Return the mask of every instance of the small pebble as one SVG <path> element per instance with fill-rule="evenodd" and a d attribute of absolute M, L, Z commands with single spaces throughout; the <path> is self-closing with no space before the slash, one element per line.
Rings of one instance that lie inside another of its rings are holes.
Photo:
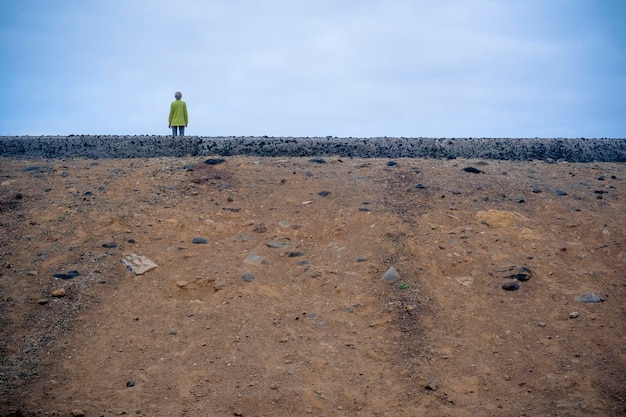
<path fill-rule="evenodd" d="M 595 293 L 586 293 L 588 294 L 584 294 L 577 297 L 576 300 L 585 303 L 594 303 L 603 302 L 604 298 L 600 295 Z"/>
<path fill-rule="evenodd" d="M 400 276 L 397 270 L 392 265 L 385 273 L 382 277 L 381 279 L 386 282 L 391 283 L 395 282 L 396 280 L 400 278 Z"/>
<path fill-rule="evenodd" d="M 502 288 L 507 291 L 513 291 L 518 290 L 520 286 L 518 282 L 514 281 L 509 281 L 502 284 Z"/>
<path fill-rule="evenodd" d="M 245 282 L 250 282 L 254 281 L 255 278 L 253 274 L 249 273 L 244 273 L 242 276 L 242 280 Z"/>
<path fill-rule="evenodd" d="M 65 273 L 61 273 L 53 274 L 53 277 L 56 278 L 66 280 L 74 278 L 78 276 L 79 276 L 79 272 L 76 270 L 72 270 Z"/>
<path fill-rule="evenodd" d="M 425 388 L 426 390 L 435 391 L 437 390 L 437 386 L 436 382 L 433 378 L 429 378 L 425 386 Z"/>
<path fill-rule="evenodd" d="M 484 171 L 482 171 L 473 167 L 470 166 L 463 169 L 463 171 L 468 172 L 466 173 L 471 173 L 478 174 L 483 173 L 484 175 Z"/>
<path fill-rule="evenodd" d="M 52 292 L 52 296 L 57 298 L 64 297 L 66 294 L 66 290 L 63 288 L 56 290 Z"/>
<path fill-rule="evenodd" d="M 580 313 L 578 311 L 574 311 L 574 312 L 569 313 L 569 318 L 572 319 L 576 318 L 580 316 Z"/>
<path fill-rule="evenodd" d="M 206 238 L 200 237 L 196 237 L 192 239 L 192 243 L 195 244 L 208 244 L 208 240 Z"/>

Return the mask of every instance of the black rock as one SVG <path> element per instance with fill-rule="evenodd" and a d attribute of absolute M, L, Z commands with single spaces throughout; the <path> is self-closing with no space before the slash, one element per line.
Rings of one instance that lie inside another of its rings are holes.
<path fill-rule="evenodd" d="M 35 171 L 39 170 L 39 166 L 30 166 L 23 169 L 22 168 L 22 172 L 26 172 Z"/>
<path fill-rule="evenodd" d="M 385 164 L 390 167 L 398 165 L 398 163 L 394 161 L 389 161 Z"/>
<path fill-rule="evenodd" d="M 304 253 L 303 253 L 299 251 L 292 251 L 287 253 L 287 256 L 291 258 L 292 257 L 299 257 L 304 256 Z"/>
<path fill-rule="evenodd" d="M 234 212 L 239 212 L 240 210 L 240 208 L 234 208 L 228 207 L 224 207 L 223 210 Z"/>
<path fill-rule="evenodd" d="M 74 278 L 78 276 L 79 276 L 79 272 L 76 270 L 72 270 L 65 273 L 61 273 L 53 274 L 53 277 L 56 278 L 66 280 Z"/>
<path fill-rule="evenodd" d="M 537 193 L 542 193 L 542 190 L 538 188 L 535 188 L 531 191 L 534 193 L 539 194 Z"/>
<path fill-rule="evenodd" d="M 107 248 L 117 248 L 117 246 L 118 246 L 116 242 L 107 242 L 109 243 L 104 243 L 103 242 L 102 247 Z"/>
<path fill-rule="evenodd" d="M 506 276 L 508 277 L 506 278 L 513 279 L 520 281 L 529 281 L 532 276 L 532 271 L 529 269 L 525 267 L 520 267 L 516 273 Z"/>
<path fill-rule="evenodd" d="M 556 191 L 556 195 L 559 196 L 564 196 L 568 195 L 568 193 L 561 189 L 557 189 Z"/>
<path fill-rule="evenodd" d="M 225 162 L 225 159 L 221 158 L 210 158 L 206 160 L 205 159 L 205 164 L 211 165 L 215 165 L 220 164 Z"/>
<path fill-rule="evenodd" d="M 476 168 L 470 166 L 463 169 L 463 171 L 470 173 L 478 174 L 483 173 L 484 175 L 484 171 L 482 171 Z"/>
<path fill-rule="evenodd" d="M 322 191 L 317 194 L 323 197 L 325 197 L 329 195 L 330 193 L 330 191 Z"/>
<path fill-rule="evenodd" d="M 509 281 L 502 284 L 502 288 L 507 291 L 513 291 L 518 290 L 520 286 L 518 282 L 514 281 Z"/>
<path fill-rule="evenodd" d="M 314 159 L 309 159 L 309 163 L 310 162 L 312 163 L 323 164 L 327 162 L 323 159 L 319 158 L 312 158 Z"/>
<path fill-rule="evenodd" d="M 206 238 L 200 237 L 196 237 L 192 239 L 192 243 L 195 244 L 208 244 L 208 240 Z"/>
<path fill-rule="evenodd" d="M 424 189 L 428 188 L 428 187 L 420 183 L 419 182 L 416 186 L 415 184 L 415 188 L 418 189 Z"/>
<path fill-rule="evenodd" d="M 253 274 L 249 273 L 244 273 L 241 278 L 242 278 L 243 281 L 248 282 L 252 282 L 255 278 Z"/>
<path fill-rule="evenodd" d="M 128 382 L 127 380 L 126 386 L 127 388 L 134 387 L 136 385 L 135 381 L 131 380 L 129 380 Z"/>

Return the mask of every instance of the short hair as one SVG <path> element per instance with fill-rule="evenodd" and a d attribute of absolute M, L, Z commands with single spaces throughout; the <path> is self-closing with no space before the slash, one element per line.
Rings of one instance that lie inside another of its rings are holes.
<path fill-rule="evenodd" d="M 175 98 L 178 99 L 182 98 L 182 93 L 179 91 L 178 90 L 175 94 Z"/>

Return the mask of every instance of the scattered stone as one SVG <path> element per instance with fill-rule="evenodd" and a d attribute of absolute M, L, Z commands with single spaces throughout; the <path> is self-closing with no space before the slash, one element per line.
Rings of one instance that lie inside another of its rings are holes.
<path fill-rule="evenodd" d="M 59 273 L 53 274 L 53 276 L 54 278 L 66 280 L 74 278 L 78 276 L 79 276 L 79 272 L 76 270 L 72 270 L 65 273 Z"/>
<path fill-rule="evenodd" d="M 600 295 L 595 293 L 587 293 L 577 297 L 576 300 L 585 303 L 594 303 L 603 302 L 604 298 Z"/>
<path fill-rule="evenodd" d="M 559 196 L 564 196 L 568 195 L 568 193 L 561 189 L 557 189 L 556 191 L 556 195 Z"/>
<path fill-rule="evenodd" d="M 126 382 L 126 386 L 127 388 L 134 387 L 136 385 L 135 381 L 131 380 L 130 380 Z"/>
<path fill-rule="evenodd" d="M 513 291 L 518 290 L 520 286 L 518 282 L 514 281 L 508 281 L 502 284 L 502 289 L 504 289 L 506 291 Z"/>
<path fill-rule="evenodd" d="M 327 162 L 323 159 L 319 158 L 312 158 L 314 159 L 309 159 L 309 163 L 310 162 L 312 163 L 323 164 Z"/>
<path fill-rule="evenodd" d="M 517 203 L 525 203 L 526 200 L 522 197 L 518 197 L 515 201 Z"/>
<path fill-rule="evenodd" d="M 357 262 L 365 262 L 369 259 L 365 256 L 359 256 L 356 261 Z"/>
<path fill-rule="evenodd" d="M 542 193 L 542 190 L 538 188 L 533 188 L 532 192 L 536 194 L 541 193 Z"/>
<path fill-rule="evenodd" d="M 538 326 L 544 328 L 546 327 L 546 323 L 544 322 L 540 322 L 539 321 Z"/>
<path fill-rule="evenodd" d="M 253 274 L 249 273 L 246 273 L 242 274 L 242 280 L 245 282 L 249 282 L 247 283 L 254 281 L 255 277 Z"/>
<path fill-rule="evenodd" d="M 329 195 L 330 193 L 330 191 L 322 191 L 317 194 L 323 197 L 325 197 Z"/>
<path fill-rule="evenodd" d="M 465 286 L 469 286 L 473 283 L 474 279 L 473 277 L 466 276 L 464 277 L 457 277 L 456 280 L 461 284 Z"/>
<path fill-rule="evenodd" d="M 431 391 L 435 391 L 437 390 L 437 386 L 436 382 L 433 378 L 429 378 L 425 386 L 425 389 Z"/>
<path fill-rule="evenodd" d="M 414 187 L 417 189 L 424 189 L 428 188 L 427 186 L 421 183 L 419 183 Z"/>
<path fill-rule="evenodd" d="M 528 268 L 524 267 L 520 267 L 516 273 L 507 276 L 507 278 L 525 282 L 526 281 L 530 280 L 532 276 L 532 271 Z"/>
<path fill-rule="evenodd" d="M 107 242 L 109 243 L 104 243 L 103 242 L 102 247 L 110 249 L 117 248 L 118 244 L 115 242 Z"/>
<path fill-rule="evenodd" d="M 398 163 L 394 161 L 389 161 L 385 164 L 389 167 L 395 166 L 399 164 Z"/>
<path fill-rule="evenodd" d="M 71 411 L 71 416 L 74 417 L 85 417 L 85 413 L 80 409 L 74 409 L 72 410 Z"/>
<path fill-rule="evenodd" d="M 381 279 L 386 282 L 391 283 L 395 282 L 396 280 L 400 278 L 400 276 L 397 270 L 392 265 L 385 273 L 382 277 Z"/>
<path fill-rule="evenodd" d="M 127 268 L 130 271 L 135 275 L 141 275 L 148 271 L 153 269 L 158 266 L 155 262 L 146 256 L 140 255 L 132 254 L 120 260 Z"/>
<path fill-rule="evenodd" d="M 223 207 L 222 209 L 228 211 L 235 212 L 235 213 L 240 211 L 240 208 L 227 207 Z"/>
<path fill-rule="evenodd" d="M 257 224 L 259 225 L 255 225 L 253 229 L 253 232 L 258 233 L 264 233 L 267 231 L 267 227 L 263 224 Z"/>
<path fill-rule="evenodd" d="M 300 257 L 304 256 L 304 253 L 299 251 L 291 251 L 286 253 L 289 258 L 296 257 Z"/>
<path fill-rule="evenodd" d="M 465 168 L 462 170 L 468 173 L 472 173 L 477 174 L 483 173 L 484 175 L 484 171 L 478 169 L 470 166 Z"/>
<path fill-rule="evenodd" d="M 39 166 L 29 166 L 25 168 L 20 171 L 25 172 L 35 171 L 39 170 Z"/>
<path fill-rule="evenodd" d="M 170 335 L 177 335 L 177 330 L 175 329 L 171 329 L 169 332 Z"/>
<path fill-rule="evenodd" d="M 580 316 L 580 313 L 578 311 L 574 311 L 574 312 L 569 313 L 569 317 L 570 319 L 574 319 Z"/>
<path fill-rule="evenodd" d="M 278 223 L 281 228 L 287 228 L 291 227 L 291 224 L 287 221 L 282 220 Z"/>
<path fill-rule="evenodd" d="M 208 244 L 208 240 L 206 238 L 200 237 L 195 237 L 192 239 L 192 243 L 195 244 Z"/>
<path fill-rule="evenodd" d="M 210 158 L 204 161 L 204 163 L 208 165 L 217 165 L 225 162 L 225 159 L 221 158 Z"/>
<path fill-rule="evenodd" d="M 279 242 L 269 242 L 271 243 L 266 243 L 267 246 L 274 249 L 279 249 L 284 247 L 289 246 L 289 243 Z"/>
<path fill-rule="evenodd" d="M 245 258 L 244 262 L 248 264 L 258 265 L 262 264 L 264 260 L 263 257 L 260 256 L 255 254 L 250 254 Z"/>
<path fill-rule="evenodd" d="M 90 191 L 88 191 L 84 193 L 83 196 L 93 196 L 93 193 Z"/>
<path fill-rule="evenodd" d="M 40 305 L 44 305 L 49 303 L 50 300 L 46 298 L 42 298 L 38 300 L 38 304 Z"/>
<path fill-rule="evenodd" d="M 58 298 L 64 297 L 66 294 L 66 290 L 63 288 L 56 290 L 52 292 L 52 296 Z"/>

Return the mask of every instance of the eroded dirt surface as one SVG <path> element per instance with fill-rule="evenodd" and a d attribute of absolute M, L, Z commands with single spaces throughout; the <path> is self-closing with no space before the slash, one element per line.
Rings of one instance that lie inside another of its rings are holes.
<path fill-rule="evenodd" d="M 326 159 L 229 157 L 222 163 L 208 165 L 205 157 L 120 160 L 50 160 L 0 159 L 0 337 L 0 416 L 80 415 L 211 416 L 609 416 L 626 414 L 626 275 L 626 165 L 605 163 L 589 164 L 455 160 L 386 159 Z M 119 260 L 131 254 L 148 256 L 159 266 L 135 277 Z M 600 295 L 605 301 L 586 304 L 575 299 L 588 292 Z M 501 286 L 517 273 L 519 290 L 506 292 Z M 380 279 L 393 266 L 400 276 L 390 283 Z M 70 279 L 53 278 L 72 271 L 80 274 Z M 207 239 L 205 244 L 193 244 L 194 237 Z"/>

